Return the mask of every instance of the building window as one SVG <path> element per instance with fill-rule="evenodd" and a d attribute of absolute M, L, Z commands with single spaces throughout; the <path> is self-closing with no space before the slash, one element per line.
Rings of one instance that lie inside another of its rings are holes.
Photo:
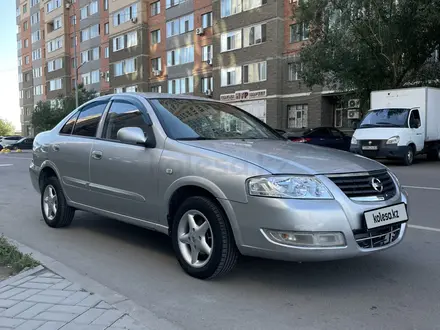
<path fill-rule="evenodd" d="M 62 26 L 62 17 L 60 16 L 56 18 L 55 18 L 53 22 L 53 29 L 56 30 L 60 29 Z"/>
<path fill-rule="evenodd" d="M 306 40 L 308 40 L 309 36 L 309 24 L 304 22 L 296 24 L 294 24 L 290 25 L 290 41 L 291 43 L 298 42 Z"/>
<path fill-rule="evenodd" d="M 124 41 L 125 39 L 123 34 L 122 36 L 116 37 L 113 40 L 113 52 L 115 52 L 123 49 L 124 47 Z"/>
<path fill-rule="evenodd" d="M 108 0 L 104 0 L 104 9 L 106 12 L 109 8 L 109 4 Z"/>
<path fill-rule="evenodd" d="M 58 37 L 58 38 L 51 40 L 46 44 L 46 49 L 48 53 L 55 51 L 62 48 L 63 46 L 63 37 Z"/>
<path fill-rule="evenodd" d="M 152 70 L 159 71 L 161 71 L 162 70 L 161 65 L 161 59 L 160 57 L 158 58 L 153 58 L 151 61 Z"/>
<path fill-rule="evenodd" d="M 242 10 L 242 0 L 221 0 L 221 17 L 225 17 L 240 13 Z"/>
<path fill-rule="evenodd" d="M 104 26 L 104 34 L 107 35 L 109 34 L 109 23 L 105 23 Z"/>
<path fill-rule="evenodd" d="M 106 82 L 109 82 L 110 78 L 110 73 L 111 72 L 107 71 L 105 73 L 105 78 Z"/>
<path fill-rule="evenodd" d="M 189 76 L 191 77 L 179 78 L 181 79 L 168 80 L 168 93 L 175 94 L 180 94 L 193 93 L 193 76 Z"/>
<path fill-rule="evenodd" d="M 335 109 L 335 113 L 334 124 L 335 127 L 340 128 L 343 126 L 343 109 Z"/>
<path fill-rule="evenodd" d="M 212 45 L 202 46 L 202 61 L 205 61 L 212 60 L 213 56 L 213 47 Z"/>
<path fill-rule="evenodd" d="M 183 64 L 190 63 L 194 62 L 194 47 L 193 45 L 181 48 L 172 50 L 167 52 L 167 66 L 171 66 Z"/>
<path fill-rule="evenodd" d="M 80 42 L 83 42 L 94 38 L 99 36 L 99 24 L 96 24 L 80 31 Z"/>
<path fill-rule="evenodd" d="M 159 86 L 152 86 L 151 88 L 151 92 L 156 93 L 162 93 L 162 86 L 158 85 Z"/>
<path fill-rule="evenodd" d="M 52 72 L 63 68 L 63 62 L 62 58 L 58 58 L 58 59 L 48 61 L 48 72 Z"/>
<path fill-rule="evenodd" d="M 98 5 L 98 1 L 92 1 L 89 6 L 89 16 L 93 15 L 97 13 L 98 13 L 99 10 Z"/>
<path fill-rule="evenodd" d="M 29 41 L 30 40 L 26 39 L 24 41 L 24 48 L 27 48 L 29 45 Z"/>
<path fill-rule="evenodd" d="M 242 4 L 243 6 L 243 11 L 245 11 L 260 7 L 268 1 L 262 0 L 243 0 Z"/>
<path fill-rule="evenodd" d="M 91 82 L 92 84 L 99 83 L 100 81 L 100 71 L 98 70 L 96 70 L 91 72 Z"/>
<path fill-rule="evenodd" d="M 76 25 L 76 15 L 74 15 L 70 17 L 71 25 L 74 26 Z"/>
<path fill-rule="evenodd" d="M 98 5 L 98 1 L 94 0 L 96 1 L 93 1 L 87 5 L 84 6 L 80 8 L 80 20 L 84 20 L 85 19 L 89 16 L 96 14 L 99 10 Z"/>
<path fill-rule="evenodd" d="M 167 9 L 171 7 L 176 6 L 180 3 L 182 3 L 186 1 L 187 0 L 166 0 L 166 7 Z"/>
<path fill-rule="evenodd" d="M 155 16 L 159 14 L 160 14 L 160 1 L 157 1 L 150 4 L 150 6 L 151 16 Z"/>
<path fill-rule="evenodd" d="M 88 86 L 86 85 L 90 85 L 91 81 L 90 83 L 90 71 L 89 73 L 83 74 L 81 76 L 81 80 L 83 84 L 83 85 Z"/>
<path fill-rule="evenodd" d="M 170 37 L 180 34 L 183 34 L 194 30 L 194 14 L 190 14 L 171 21 L 168 21 L 166 26 L 167 32 L 166 30 L 167 38 Z"/>
<path fill-rule="evenodd" d="M 80 56 L 81 64 L 91 61 L 98 60 L 100 57 L 100 49 L 99 47 L 95 47 L 95 48 L 84 51 L 80 53 Z"/>
<path fill-rule="evenodd" d="M 114 89 L 114 93 L 123 93 L 123 88 L 121 87 L 116 88 Z"/>
<path fill-rule="evenodd" d="M 133 92 L 131 93 L 137 92 L 137 87 L 136 85 L 134 86 L 130 86 L 125 88 L 125 92 Z"/>
<path fill-rule="evenodd" d="M 51 0 L 46 3 L 46 9 L 47 13 L 49 13 L 54 10 L 61 7 L 61 4 L 62 0 Z"/>
<path fill-rule="evenodd" d="M 152 45 L 157 44 L 161 42 L 161 38 L 160 31 L 159 29 L 157 30 L 155 30 L 151 32 L 151 43 L 154 44 Z"/>
<path fill-rule="evenodd" d="M 34 7 L 36 5 L 40 3 L 40 0 L 31 0 L 31 4 L 30 7 Z"/>
<path fill-rule="evenodd" d="M 242 69 L 240 65 L 239 67 L 225 68 L 221 69 L 221 86 L 228 86 L 241 84 L 242 78 L 241 80 L 241 75 Z"/>
<path fill-rule="evenodd" d="M 203 14 L 202 17 L 202 28 L 207 28 L 212 26 L 212 12 L 208 12 L 210 13 Z"/>
<path fill-rule="evenodd" d="M 248 65 L 244 65 L 243 68 L 243 83 L 253 83 L 263 81 L 267 80 L 266 79 L 267 62 L 265 60 L 264 62 L 254 63 Z"/>
<path fill-rule="evenodd" d="M 38 85 L 34 87 L 34 95 L 43 95 L 44 91 L 43 89 L 43 85 Z"/>
<path fill-rule="evenodd" d="M 22 48 L 22 42 L 23 41 L 19 40 L 17 42 L 17 50 L 23 49 Z"/>
<path fill-rule="evenodd" d="M 302 71 L 302 63 L 296 62 L 292 63 L 289 63 L 288 66 L 288 80 L 291 81 L 295 81 L 300 79 L 300 75 Z"/>
<path fill-rule="evenodd" d="M 113 14 L 113 24 L 115 27 L 134 19 L 137 18 L 137 4 L 134 4 L 121 10 Z"/>
<path fill-rule="evenodd" d="M 258 25 L 244 28 L 243 31 L 243 47 L 248 47 L 253 45 L 262 43 L 266 41 L 266 24 L 260 24 L 262 25 Z"/>
<path fill-rule="evenodd" d="M 128 48 L 132 47 L 137 46 L 138 42 L 137 33 L 137 31 L 134 31 L 127 34 L 127 48 Z"/>
<path fill-rule="evenodd" d="M 24 80 L 25 82 L 29 82 L 30 80 L 30 74 L 29 73 L 25 73 L 24 76 Z"/>
<path fill-rule="evenodd" d="M 308 127 L 308 121 L 307 123 L 308 113 L 308 105 L 306 104 L 301 104 L 299 105 L 294 105 L 288 106 L 288 128 L 304 128 Z"/>
<path fill-rule="evenodd" d="M 23 24 L 23 30 L 26 31 L 27 31 L 28 27 L 28 21 L 25 21 Z"/>
<path fill-rule="evenodd" d="M 115 63 L 114 66 L 114 75 L 115 77 L 136 72 L 136 59 L 134 58 L 130 58 L 132 59 L 128 59 Z"/>
<path fill-rule="evenodd" d="M 25 56 L 25 64 L 29 64 L 30 63 L 30 59 L 29 56 Z"/>
<path fill-rule="evenodd" d="M 31 34 L 31 42 L 34 43 L 40 40 L 41 40 L 41 31 L 39 30 L 36 31 Z"/>
<path fill-rule="evenodd" d="M 109 58 L 109 47 L 105 47 L 105 58 Z"/>
<path fill-rule="evenodd" d="M 58 79 L 50 80 L 49 83 L 49 90 L 52 91 L 58 90 L 62 89 L 62 79 L 60 78 Z"/>
<path fill-rule="evenodd" d="M 37 67 L 39 68 L 33 69 L 33 77 L 36 78 L 42 77 L 42 67 Z"/>
<path fill-rule="evenodd" d="M 23 58 L 21 57 L 19 57 L 18 60 L 18 66 L 21 67 L 23 63 L 21 62 L 23 62 Z"/>
<path fill-rule="evenodd" d="M 33 61 L 41 59 L 41 48 L 39 49 L 35 49 L 37 50 L 32 51 L 32 59 Z"/>
<path fill-rule="evenodd" d="M 27 4 L 24 4 L 23 7 L 23 14 L 27 13 Z"/>
<path fill-rule="evenodd" d="M 29 90 L 26 90 L 26 94 L 25 94 L 27 99 L 31 98 L 32 96 L 32 95 L 31 91 L 32 93 L 31 89 L 27 89 Z"/>
<path fill-rule="evenodd" d="M 235 31 L 227 32 L 221 34 L 221 52 L 229 51 L 241 48 L 242 46 L 242 32 L 241 30 L 237 30 Z"/>
<path fill-rule="evenodd" d="M 201 80 L 201 91 L 202 93 L 206 93 L 213 90 L 213 77 L 203 77 Z"/>
<path fill-rule="evenodd" d="M 20 15 L 20 9 L 18 6 L 16 9 L 16 17 L 19 17 Z"/>
<path fill-rule="evenodd" d="M 40 22 L 40 12 L 38 12 L 34 14 L 31 17 L 31 25 L 32 25 L 36 24 Z"/>

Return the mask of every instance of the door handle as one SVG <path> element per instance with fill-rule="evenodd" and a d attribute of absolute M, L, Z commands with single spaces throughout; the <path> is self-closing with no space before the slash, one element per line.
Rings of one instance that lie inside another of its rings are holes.
<path fill-rule="evenodd" d="M 92 158 L 98 160 L 100 160 L 102 157 L 102 152 L 100 151 L 93 151 L 92 154 Z"/>
<path fill-rule="evenodd" d="M 60 149 L 59 145 L 56 144 L 52 146 L 52 149 L 56 152 L 58 152 Z"/>
<path fill-rule="evenodd" d="M 415 134 L 419 136 L 423 134 L 421 133 L 417 133 L 418 134 Z"/>

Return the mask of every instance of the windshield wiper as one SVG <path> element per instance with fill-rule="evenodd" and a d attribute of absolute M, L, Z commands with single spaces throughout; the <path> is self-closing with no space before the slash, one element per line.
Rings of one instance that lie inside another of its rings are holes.
<path fill-rule="evenodd" d="M 372 127 L 376 127 L 379 125 L 373 124 L 364 124 L 359 127 L 360 128 L 365 128 Z"/>
<path fill-rule="evenodd" d="M 395 127 L 400 127 L 402 126 L 397 124 L 386 122 L 379 122 L 375 123 L 378 125 L 382 125 Z"/>
<path fill-rule="evenodd" d="M 198 137 L 186 137 L 178 138 L 175 140 L 179 141 L 183 141 L 200 140 L 218 140 L 214 138 L 204 137 L 200 137 L 200 136 Z"/>

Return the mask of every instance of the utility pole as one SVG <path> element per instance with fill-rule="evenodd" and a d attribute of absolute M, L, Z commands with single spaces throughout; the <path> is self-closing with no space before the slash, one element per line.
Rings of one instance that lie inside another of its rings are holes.
<path fill-rule="evenodd" d="M 78 84 L 78 69 L 79 69 L 78 65 L 79 63 L 77 55 L 77 19 L 76 14 L 75 12 L 74 26 L 73 24 L 74 29 L 74 33 L 73 37 L 74 43 L 74 49 L 75 79 L 75 103 L 77 109 L 79 106 Z M 71 7 L 75 5 L 72 1 L 73 0 L 66 0 L 66 9 L 70 10 Z"/>

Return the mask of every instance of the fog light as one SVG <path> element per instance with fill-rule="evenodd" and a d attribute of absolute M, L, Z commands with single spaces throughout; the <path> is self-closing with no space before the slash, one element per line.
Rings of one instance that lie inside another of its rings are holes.
<path fill-rule="evenodd" d="M 304 247 L 338 247 L 346 245 L 345 241 L 345 237 L 343 233 L 339 232 L 291 232 L 268 230 L 265 229 L 264 232 L 268 238 L 282 244 Z"/>

